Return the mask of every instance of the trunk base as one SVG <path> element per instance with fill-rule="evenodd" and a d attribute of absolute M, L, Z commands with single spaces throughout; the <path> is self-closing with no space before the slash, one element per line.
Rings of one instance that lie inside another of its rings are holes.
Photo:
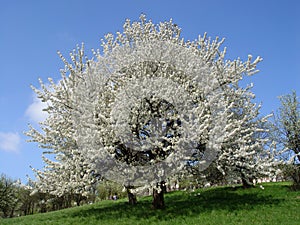
<path fill-rule="evenodd" d="M 132 193 L 131 193 L 129 189 L 127 189 L 128 203 L 131 205 L 136 205 L 137 204 L 137 200 L 135 195 Z"/>
<path fill-rule="evenodd" d="M 245 179 L 242 178 L 242 184 L 244 189 L 246 189 L 254 187 L 253 183 L 251 183 Z"/>
<path fill-rule="evenodd" d="M 158 190 L 154 189 L 153 190 L 153 200 L 152 205 L 153 209 L 161 209 L 165 208 L 164 199 L 164 192 L 162 189 L 159 193 Z"/>

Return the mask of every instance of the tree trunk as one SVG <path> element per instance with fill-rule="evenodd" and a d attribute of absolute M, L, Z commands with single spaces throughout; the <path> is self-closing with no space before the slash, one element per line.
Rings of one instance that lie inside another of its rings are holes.
<path fill-rule="evenodd" d="M 86 197 L 81 195 L 82 194 L 74 194 L 74 199 L 76 203 L 77 206 L 80 206 L 80 204 L 82 201 L 88 199 Z"/>
<path fill-rule="evenodd" d="M 12 210 L 11 208 L 10 217 L 11 219 L 14 215 L 15 208 L 14 206 Z"/>
<path fill-rule="evenodd" d="M 153 200 L 152 205 L 153 209 L 163 209 L 165 207 L 164 198 L 164 194 L 166 191 L 166 189 L 165 182 L 163 181 L 158 184 L 157 183 L 157 187 L 158 189 L 159 186 L 160 190 L 159 192 L 158 190 L 154 188 L 153 189 Z"/>
<path fill-rule="evenodd" d="M 250 188 L 254 186 L 253 183 L 252 183 L 247 179 L 243 176 L 242 177 L 242 184 L 244 189 Z"/>
<path fill-rule="evenodd" d="M 130 192 L 130 188 L 128 187 L 126 187 L 128 197 L 128 201 L 130 205 L 136 205 L 137 204 L 137 200 L 135 195 L 134 194 Z"/>
<path fill-rule="evenodd" d="M 8 216 L 8 213 L 6 209 L 2 209 L 4 219 L 5 218 L 9 217 Z"/>
<path fill-rule="evenodd" d="M 298 154 L 297 155 L 297 158 L 300 163 L 300 154 L 299 156 L 300 151 L 294 153 Z"/>

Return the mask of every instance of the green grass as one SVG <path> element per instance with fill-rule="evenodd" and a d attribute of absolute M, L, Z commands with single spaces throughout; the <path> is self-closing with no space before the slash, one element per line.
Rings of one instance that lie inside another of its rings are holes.
<path fill-rule="evenodd" d="M 127 204 L 126 199 L 115 201 L 103 201 L 92 205 L 88 205 L 47 213 L 9 219 L 0 219 L 0 224 L 7 225 L 31 225 L 54 224 L 64 225 L 68 224 L 72 225 L 81 224 L 115 224 L 119 225 L 126 224 L 170 224 L 174 225 L 185 224 L 215 224 L 219 225 L 224 224 L 272 224 L 289 225 L 296 224 L 300 225 L 300 191 L 296 192 L 290 190 L 289 183 L 270 183 L 264 185 L 265 189 L 263 190 L 258 187 L 245 190 L 241 188 L 224 187 L 201 189 L 194 192 L 185 192 L 181 191 L 169 193 L 165 195 L 166 209 L 162 210 L 155 210 L 151 209 L 151 197 L 140 198 L 137 206 L 131 206 Z"/>

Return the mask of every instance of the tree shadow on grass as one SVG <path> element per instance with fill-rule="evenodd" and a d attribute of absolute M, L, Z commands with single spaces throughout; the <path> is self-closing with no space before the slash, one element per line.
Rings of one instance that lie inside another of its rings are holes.
<path fill-rule="evenodd" d="M 218 189 L 215 189 L 192 193 L 183 192 L 179 192 L 166 194 L 165 198 L 166 208 L 163 210 L 155 210 L 151 209 L 151 198 L 144 198 L 139 201 L 137 205 L 133 206 L 128 205 L 126 202 L 115 202 L 111 204 L 104 205 L 100 204 L 95 204 L 93 208 L 83 209 L 77 212 L 72 216 L 77 217 L 94 217 L 100 220 L 113 220 L 117 218 L 122 219 L 126 219 L 130 218 L 135 220 L 142 219 L 161 219 L 166 220 L 181 216 L 197 216 L 202 213 L 209 212 L 213 210 L 224 210 L 230 212 L 241 210 L 251 210 L 259 206 L 272 205 L 276 205 L 283 201 L 282 199 L 277 199 L 270 195 L 260 195 L 258 191 L 239 192 L 235 191 L 230 188 L 222 188 Z"/>

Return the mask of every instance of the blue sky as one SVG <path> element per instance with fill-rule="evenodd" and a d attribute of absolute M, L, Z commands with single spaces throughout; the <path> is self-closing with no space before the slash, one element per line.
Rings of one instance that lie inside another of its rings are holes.
<path fill-rule="evenodd" d="M 173 21 L 181 27 L 183 37 L 191 40 L 206 32 L 213 38 L 217 36 L 227 38 L 224 44 L 227 48 L 227 58 L 232 59 L 239 57 L 245 60 L 250 53 L 254 58 L 259 55 L 265 60 L 259 64 L 260 73 L 248 78 L 246 82 L 253 82 L 257 102 L 264 104 L 260 112 L 264 115 L 277 109 L 279 105 L 278 96 L 289 93 L 294 89 L 300 94 L 300 1 L 296 0 L 253 0 L 249 1 L 233 0 L 217 0 L 213 1 L 191 0 L 112 0 L 108 1 L 84 0 L 60 0 L 44 1 L 0 0 L 0 93 L 0 172 L 14 178 L 20 178 L 26 183 L 26 174 L 32 177 L 30 165 L 36 168 L 42 168 L 41 151 L 35 143 L 26 143 L 27 137 L 22 134 L 28 129 L 28 123 L 36 124 L 43 116 L 40 111 L 40 105 L 35 99 L 29 84 L 39 87 L 38 78 L 45 80 L 50 77 L 57 81 L 60 77 L 59 70 L 64 67 L 56 52 L 60 50 L 67 58 L 69 52 L 78 44 L 84 42 L 87 53 L 92 49 L 100 48 L 100 39 L 108 32 L 122 31 L 122 26 L 126 18 L 133 20 L 138 20 L 140 14 L 144 13 L 155 22 L 164 21 L 173 17 Z"/>

